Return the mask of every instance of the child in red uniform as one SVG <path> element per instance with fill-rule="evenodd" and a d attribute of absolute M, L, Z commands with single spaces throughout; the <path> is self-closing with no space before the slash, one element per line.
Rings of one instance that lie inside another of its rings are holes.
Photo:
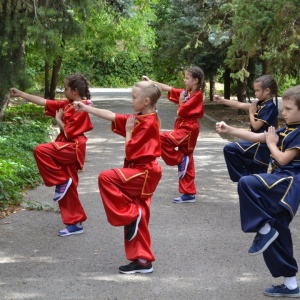
<path fill-rule="evenodd" d="M 178 165 L 179 191 L 182 195 L 173 199 L 173 203 L 187 203 L 196 201 L 195 194 L 196 194 L 195 175 L 195 170 L 193 154 L 197 141 L 200 130 L 200 126 L 198 122 L 198 118 L 202 118 L 204 111 L 202 90 L 202 86 L 204 81 L 204 74 L 201 68 L 195 66 L 186 70 L 184 81 L 187 89 L 177 89 L 165 84 L 150 80 L 147 76 L 143 76 L 142 79 L 156 84 L 163 90 L 168 92 L 168 100 L 178 104 L 178 108 L 177 113 L 178 117 L 175 122 L 173 131 L 162 132 L 160 135 L 162 151 L 162 157 L 165 163 L 171 166 Z"/>
<path fill-rule="evenodd" d="M 132 106 L 136 114 L 132 115 L 123 115 L 114 113 L 108 110 L 94 108 L 85 105 L 80 102 L 75 102 L 75 110 L 84 111 L 112 122 L 112 131 L 125 137 L 126 138 L 124 167 L 110 170 L 106 170 L 101 173 L 98 178 L 99 189 L 107 217 L 109 223 L 114 226 L 125 226 L 125 251 L 128 260 L 132 261 L 130 264 L 119 267 L 119 271 L 124 274 L 143 273 L 149 273 L 153 272 L 152 263 L 155 259 L 151 249 L 151 241 L 148 226 L 150 215 L 150 208 L 151 198 L 162 176 L 161 166 L 158 164 L 157 159 L 161 154 L 161 148 L 159 136 L 159 122 L 155 107 L 158 100 L 161 95 L 161 92 L 158 86 L 149 82 L 139 82 L 134 85 L 132 92 Z"/>
<path fill-rule="evenodd" d="M 84 103 L 91 104 L 91 100 L 82 100 L 91 98 L 86 78 L 79 74 L 75 74 L 67 77 L 64 82 L 66 100 L 55 101 L 53 100 L 47 100 L 39 96 L 31 95 L 14 88 L 10 88 L 10 95 L 14 97 L 21 97 L 37 105 L 45 106 L 45 113 L 55 119 L 60 129 L 60 132 L 55 141 L 45 144 L 41 144 L 35 147 L 34 152 L 34 156 L 41 175 L 46 186 L 56 186 L 55 193 L 53 200 L 59 204 L 62 220 L 66 226 L 63 230 L 59 231 L 59 236 L 65 236 L 83 233 L 83 228 L 82 224 L 87 218 L 79 199 L 77 190 L 78 182 L 78 170 L 83 168 L 85 156 L 87 138 L 83 134 L 93 128 L 88 114 L 83 112 L 78 112 L 74 110 L 73 101 L 81 101 Z"/>

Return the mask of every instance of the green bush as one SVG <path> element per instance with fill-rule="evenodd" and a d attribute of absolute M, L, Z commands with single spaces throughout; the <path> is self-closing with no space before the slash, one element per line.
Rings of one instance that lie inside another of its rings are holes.
<path fill-rule="evenodd" d="M 33 156 L 33 148 L 38 144 L 49 141 L 49 137 L 50 129 L 53 119 L 44 115 L 44 108 L 29 104 L 25 104 L 7 108 L 4 119 L 0 126 L 0 211 L 11 205 L 17 205 L 21 203 L 23 194 L 25 190 L 36 186 L 42 181 Z"/>

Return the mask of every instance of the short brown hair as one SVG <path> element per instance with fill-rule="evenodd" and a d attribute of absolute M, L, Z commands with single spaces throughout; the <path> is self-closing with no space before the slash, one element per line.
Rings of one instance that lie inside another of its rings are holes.
<path fill-rule="evenodd" d="M 299 111 L 300 109 L 300 85 L 299 85 L 292 87 L 286 90 L 282 95 L 282 99 L 285 100 L 294 100 L 296 105 L 298 108 Z"/>

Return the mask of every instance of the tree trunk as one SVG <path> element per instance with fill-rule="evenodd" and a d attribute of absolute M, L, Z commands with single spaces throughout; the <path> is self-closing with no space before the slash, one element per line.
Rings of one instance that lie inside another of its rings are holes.
<path fill-rule="evenodd" d="M 51 99 L 55 99 L 56 89 L 58 81 L 59 73 L 61 67 L 62 61 L 62 57 L 58 57 L 55 61 L 52 68 L 52 75 L 50 89 L 49 94 L 49 98 Z"/>
<path fill-rule="evenodd" d="M 261 64 L 262 62 L 262 74 L 268 74 L 268 65 L 266 60 L 262 60 Z"/>
<path fill-rule="evenodd" d="M 213 96 L 215 93 L 215 75 L 211 75 L 210 78 L 210 91 L 209 95 L 210 101 L 213 101 Z"/>
<path fill-rule="evenodd" d="M 247 83 L 245 78 L 244 81 L 237 80 L 237 98 L 239 102 L 245 102 L 246 98 L 246 91 Z M 238 114 L 240 115 L 245 114 L 245 111 L 241 110 L 238 110 Z"/>
<path fill-rule="evenodd" d="M 231 70 L 228 68 L 226 68 L 223 75 L 224 85 L 224 98 L 226 99 L 230 99 L 231 93 L 231 87 L 230 89 L 231 81 L 231 76 L 230 78 Z"/>
<path fill-rule="evenodd" d="M 27 30 L 26 22 L 27 18 L 30 13 L 28 7 L 24 6 L 22 0 L 14 1 L 0 1 L 0 34 L 1 38 L 0 49 L 0 63 L 1 69 L 0 92 L 0 118 L 3 119 L 4 114 L 9 98 L 7 99 L 7 93 L 10 87 L 17 86 L 21 89 L 24 87 L 24 81 L 22 78 L 25 69 L 24 58 L 24 42 Z M 20 22 L 20 15 L 22 15 L 22 22 Z"/>
<path fill-rule="evenodd" d="M 50 92 L 50 85 L 49 80 L 50 82 L 49 77 L 50 79 L 49 70 L 49 65 L 48 61 L 45 61 L 45 71 L 44 69 L 45 75 L 45 80 L 44 78 L 45 82 L 44 81 L 45 88 L 44 95 L 45 99 L 49 99 L 50 97 L 49 98 Z"/>
<path fill-rule="evenodd" d="M 4 121 L 3 120 L 3 115 L 4 117 L 5 110 L 9 102 L 10 96 L 9 98 L 9 94 L 5 94 L 7 95 L 5 96 L 1 106 L 0 113 L 0 122 Z"/>

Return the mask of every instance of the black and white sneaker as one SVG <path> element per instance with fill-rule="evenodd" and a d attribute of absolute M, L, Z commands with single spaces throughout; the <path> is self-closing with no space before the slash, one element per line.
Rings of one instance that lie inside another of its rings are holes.
<path fill-rule="evenodd" d="M 143 274 L 152 273 L 153 271 L 152 263 L 150 262 L 149 262 L 145 264 L 142 263 L 137 260 L 134 261 L 127 265 L 121 266 L 119 268 L 119 272 L 125 274 L 130 274 L 141 273 Z"/>
<path fill-rule="evenodd" d="M 130 241 L 135 238 L 136 234 L 137 236 L 138 226 L 141 219 L 142 213 L 141 209 L 139 207 L 139 215 L 137 219 L 130 224 L 125 226 L 125 239 L 126 241 Z"/>

